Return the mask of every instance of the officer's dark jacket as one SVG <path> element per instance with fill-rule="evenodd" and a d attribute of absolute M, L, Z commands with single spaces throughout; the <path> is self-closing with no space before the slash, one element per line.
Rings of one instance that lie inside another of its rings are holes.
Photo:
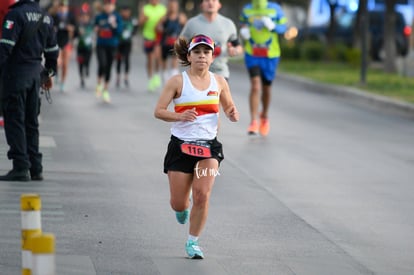
<path fill-rule="evenodd" d="M 40 18 L 43 12 L 38 3 L 30 0 L 21 0 L 10 7 L 10 11 L 6 16 L 2 28 L 2 36 L 0 40 L 0 68 L 4 70 L 8 73 L 27 74 L 39 74 L 41 69 L 42 57 L 44 54 L 46 69 L 56 72 L 57 62 L 59 51 L 56 40 L 56 34 L 53 27 L 53 21 L 50 15 L 45 14 L 43 21 L 36 34 L 32 35 L 30 40 L 16 48 L 13 54 L 13 58 L 10 58 L 14 47 L 18 42 L 19 38 L 23 35 L 25 28 L 35 28 L 36 24 Z"/>

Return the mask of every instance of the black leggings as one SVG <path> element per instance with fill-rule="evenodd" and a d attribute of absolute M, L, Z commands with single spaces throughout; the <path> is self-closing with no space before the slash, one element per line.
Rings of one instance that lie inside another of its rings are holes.
<path fill-rule="evenodd" d="M 111 74 L 111 69 L 116 50 L 116 47 L 106 46 L 97 46 L 96 52 L 97 50 L 98 66 L 98 77 L 104 77 L 106 82 L 109 82 Z"/>
<path fill-rule="evenodd" d="M 124 71 L 127 75 L 128 74 L 130 65 L 130 61 L 131 45 L 132 47 L 131 43 L 123 43 L 119 45 L 117 59 L 117 73 L 120 74 L 121 72 L 121 66 L 123 62 L 124 64 Z"/>
<path fill-rule="evenodd" d="M 78 65 L 80 77 L 83 79 L 84 77 L 89 75 L 89 70 L 90 58 L 92 53 L 91 50 L 83 49 L 78 49 L 77 56 Z"/>

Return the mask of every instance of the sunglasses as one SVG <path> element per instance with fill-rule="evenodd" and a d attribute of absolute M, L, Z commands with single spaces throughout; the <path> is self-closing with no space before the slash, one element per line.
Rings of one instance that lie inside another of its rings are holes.
<path fill-rule="evenodd" d="M 212 46 L 214 46 L 214 42 L 210 37 L 203 35 L 198 35 L 194 37 L 193 37 L 191 41 L 191 44 L 194 44 L 203 42 L 208 44 Z"/>
<path fill-rule="evenodd" d="M 211 47 L 212 50 L 214 50 L 214 44 L 215 44 L 213 40 L 209 37 L 204 35 L 197 35 L 193 37 L 190 42 L 189 49 L 188 51 L 190 51 L 196 46 L 200 44 L 204 44 L 210 47 Z"/>

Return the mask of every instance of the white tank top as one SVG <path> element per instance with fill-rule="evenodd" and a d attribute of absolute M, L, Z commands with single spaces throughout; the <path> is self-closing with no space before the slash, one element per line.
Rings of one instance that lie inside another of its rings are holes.
<path fill-rule="evenodd" d="M 217 134 L 219 110 L 219 92 L 217 83 L 213 73 L 209 71 L 210 77 L 210 84 L 208 88 L 202 91 L 195 88 L 192 84 L 188 75 L 186 71 L 182 72 L 183 82 L 181 97 L 173 99 L 175 112 L 181 113 L 189 109 L 195 108 L 198 113 L 196 120 L 192 122 L 186 121 L 187 122 L 180 121 L 172 123 L 171 134 L 182 140 L 188 141 L 201 140 L 210 140 L 215 138 Z"/>

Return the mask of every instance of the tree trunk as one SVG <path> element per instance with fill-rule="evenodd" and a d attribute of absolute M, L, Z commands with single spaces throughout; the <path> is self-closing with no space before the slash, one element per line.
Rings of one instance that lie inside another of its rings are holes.
<path fill-rule="evenodd" d="M 358 18 L 356 26 L 357 31 L 358 35 L 358 45 L 361 50 L 361 61 L 360 82 L 362 85 L 366 84 L 366 78 L 368 63 L 368 51 L 369 31 L 369 17 L 367 7 L 367 0 L 360 0 L 360 3 L 358 11 Z M 356 41 L 354 37 L 354 43 Z"/>
<path fill-rule="evenodd" d="M 368 0 L 360 0 L 358 9 L 356 15 L 354 28 L 353 33 L 353 47 L 361 50 L 361 54 L 366 54 L 367 60 L 369 54 L 368 50 L 371 46 L 371 34 L 369 30 L 370 22 L 369 13 L 367 9 L 368 5 Z M 362 45 L 364 41 L 367 51 L 363 52 Z"/>
<path fill-rule="evenodd" d="M 386 8 L 384 20 L 384 44 L 385 54 L 384 67 L 384 71 L 388 73 L 393 73 L 397 71 L 396 60 L 396 51 L 397 53 L 396 44 L 395 31 L 396 19 L 396 15 L 394 10 L 395 8 L 396 0 L 386 0 Z"/>
<path fill-rule="evenodd" d="M 327 40 L 328 39 L 327 44 L 328 42 L 328 47 L 333 47 L 335 43 L 335 38 L 334 40 L 336 29 L 335 14 L 335 10 L 337 5 L 336 1 L 335 3 L 330 3 L 335 1 L 327 1 L 329 2 L 330 14 L 330 20 L 328 34 Z"/>

